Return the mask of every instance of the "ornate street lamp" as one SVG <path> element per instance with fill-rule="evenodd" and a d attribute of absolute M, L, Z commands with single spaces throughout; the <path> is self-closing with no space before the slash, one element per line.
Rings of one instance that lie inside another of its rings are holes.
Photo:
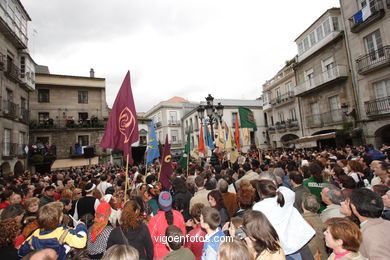
<path fill-rule="evenodd" d="M 216 106 L 213 105 L 214 97 L 209 94 L 208 95 L 205 99 L 206 99 L 206 106 L 200 105 L 197 109 L 198 117 L 202 122 L 205 117 L 205 113 L 204 113 L 206 110 L 206 116 L 208 117 L 208 121 L 210 125 L 210 128 L 213 141 L 214 139 L 214 133 L 213 124 L 215 120 L 215 119 L 220 120 L 222 119 L 224 106 L 219 102 Z"/>

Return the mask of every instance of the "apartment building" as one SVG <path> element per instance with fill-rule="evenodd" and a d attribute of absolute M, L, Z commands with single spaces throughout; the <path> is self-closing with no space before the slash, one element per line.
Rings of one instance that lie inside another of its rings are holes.
<path fill-rule="evenodd" d="M 291 60 L 286 62 L 286 66 L 279 71 L 274 77 L 263 84 L 263 107 L 265 124 L 267 128 L 266 135 L 267 142 L 270 148 L 288 147 L 287 142 L 297 139 L 302 136 L 302 129 L 300 117 L 298 100 L 295 96 L 295 89 L 296 85 L 293 67 L 296 61 L 296 57 Z"/>
<path fill-rule="evenodd" d="M 390 0 L 358 0 L 354 1 L 346 0 L 340 0 L 341 11 L 345 34 L 348 47 L 349 60 L 352 71 L 355 89 L 356 103 L 357 103 L 356 110 L 359 120 L 359 125 L 363 130 L 366 143 L 370 143 L 380 147 L 383 144 L 390 144 L 390 39 Z"/>
<path fill-rule="evenodd" d="M 240 142 L 242 151 L 246 152 L 252 144 L 259 148 L 263 149 L 268 148 L 268 145 L 266 135 L 266 129 L 263 110 L 262 108 L 263 102 L 260 100 L 245 100 L 223 99 L 216 99 L 212 102 L 215 104 L 219 104 L 223 106 L 222 125 L 224 131 L 225 129 L 225 121 L 233 136 L 235 131 L 235 122 L 238 115 L 238 107 L 245 107 L 250 109 L 253 113 L 257 128 L 257 131 L 250 130 L 249 135 L 249 142 L 245 141 L 242 129 L 240 129 Z M 207 102 L 203 101 L 183 116 L 182 120 L 184 127 L 184 134 L 188 133 L 188 130 L 192 129 L 190 134 L 191 138 L 191 144 L 194 145 L 195 139 L 199 141 L 200 127 L 201 122 L 197 110 L 199 105 L 205 106 Z M 216 137 L 218 134 L 218 125 L 217 121 L 219 117 L 215 114 L 213 124 L 213 132 Z M 204 110 L 204 116 L 209 125 L 209 119 Z M 208 131 L 211 131 L 210 126 Z"/>
<path fill-rule="evenodd" d="M 27 159 L 27 147 L 29 131 L 28 121 L 29 97 L 35 88 L 35 64 L 29 54 L 27 32 L 27 24 L 31 20 L 28 14 L 19 0 L 9 0 L 7 1 L 0 1 L 0 101 L 0 132 L 1 140 L 0 157 L 1 173 L 6 175 L 13 171 L 16 175 L 20 174 L 26 169 Z"/>
<path fill-rule="evenodd" d="M 38 66 L 36 76 L 36 90 L 30 96 L 30 144 L 40 147 L 45 147 L 59 159 L 67 159 L 79 156 L 83 151 L 83 147 L 93 147 L 96 154 L 101 154 L 104 152 L 99 146 L 99 144 L 104 132 L 104 128 L 108 117 L 108 107 L 106 103 L 106 99 L 105 78 L 95 78 L 93 69 L 91 69 L 89 77 L 79 76 L 50 74 L 47 67 Z"/>
<path fill-rule="evenodd" d="M 162 144 L 164 143 L 166 135 L 168 135 L 168 139 L 171 146 L 171 152 L 173 156 L 180 155 L 184 149 L 185 142 L 184 138 L 183 127 L 181 119 L 186 112 L 191 110 L 198 105 L 183 98 L 175 96 L 168 100 L 160 102 L 145 113 L 145 117 L 153 120 L 154 122 L 156 134 L 158 141 Z"/>
<path fill-rule="evenodd" d="M 339 8 L 330 8 L 322 15 L 295 40 L 298 50 L 297 62 L 294 65 L 295 77 L 296 83 L 295 94 L 299 99 L 302 123 L 302 136 L 319 136 L 317 143 L 318 147 L 331 146 L 335 146 L 336 142 L 335 133 L 337 130 L 346 131 L 354 127 L 356 123 L 353 113 L 343 113 L 346 108 L 350 111 L 355 110 L 355 94 L 353 90 L 348 59 L 341 15 Z M 343 142 L 352 144 L 352 138 L 343 138 Z"/>

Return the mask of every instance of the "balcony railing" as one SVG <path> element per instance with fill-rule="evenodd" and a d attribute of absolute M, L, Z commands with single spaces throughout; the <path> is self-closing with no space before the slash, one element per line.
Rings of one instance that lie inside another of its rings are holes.
<path fill-rule="evenodd" d="M 17 117 L 17 106 L 16 104 L 12 102 L 7 100 L 3 100 L 3 112 L 4 116 L 11 118 L 13 118 L 13 119 Z"/>
<path fill-rule="evenodd" d="M 312 90 L 318 87 L 327 86 L 325 85 L 331 84 L 334 80 L 347 78 L 348 74 L 347 67 L 342 65 L 337 65 L 332 68 L 323 72 L 320 74 L 310 79 L 303 82 L 296 87 L 295 92 L 296 95 L 301 95 L 301 94 Z"/>
<path fill-rule="evenodd" d="M 299 128 L 299 122 L 296 120 L 288 120 L 286 123 L 286 127 L 289 129 L 295 128 Z"/>
<path fill-rule="evenodd" d="M 162 123 L 160 122 L 156 122 L 155 125 L 156 129 L 157 128 L 162 126 Z"/>
<path fill-rule="evenodd" d="M 274 133 L 276 129 L 275 126 L 269 126 L 268 129 L 269 133 Z"/>
<path fill-rule="evenodd" d="M 263 110 L 267 110 L 271 108 L 272 107 L 271 103 L 267 102 L 268 103 L 263 104 Z"/>
<path fill-rule="evenodd" d="M 307 118 L 307 126 L 310 128 L 317 127 L 321 127 L 334 124 L 341 123 L 342 123 L 344 119 L 344 115 L 341 109 L 336 109 L 338 110 L 332 110 L 328 112 L 325 113 L 308 115 Z"/>
<path fill-rule="evenodd" d="M 182 141 L 180 140 L 174 140 L 176 141 L 171 141 L 171 145 L 181 145 L 182 143 Z"/>
<path fill-rule="evenodd" d="M 273 105 L 277 105 L 285 103 L 288 101 L 292 100 L 295 97 L 294 92 L 295 91 L 290 91 L 286 93 L 275 98 L 271 100 L 271 104 Z"/>
<path fill-rule="evenodd" d="M 370 101 L 365 102 L 365 107 L 367 115 L 370 116 L 380 115 L 390 113 L 390 97 L 383 97 L 385 98 L 381 98 Z"/>
<path fill-rule="evenodd" d="M 15 157 L 17 154 L 18 144 L 14 143 L 7 142 L 3 142 L 2 145 L 2 159 L 6 159 L 8 157 Z"/>
<path fill-rule="evenodd" d="M 25 122 L 23 123 L 28 123 L 29 118 L 29 114 L 28 110 L 24 108 L 20 108 L 20 121 Z"/>
<path fill-rule="evenodd" d="M 168 125 L 171 126 L 180 126 L 181 121 L 177 120 L 168 120 Z"/>
<path fill-rule="evenodd" d="M 4 71 L 5 69 L 5 62 L 6 58 L 5 60 L 5 55 L 1 53 L 0 54 L 0 71 Z"/>
<path fill-rule="evenodd" d="M 20 70 L 16 65 L 9 61 L 7 63 L 7 69 L 5 74 L 12 80 L 18 82 L 20 82 L 21 81 L 20 76 Z"/>
<path fill-rule="evenodd" d="M 47 119 L 43 120 L 37 120 L 39 121 L 34 120 L 30 121 L 29 125 L 31 130 L 36 129 L 58 129 L 83 128 L 104 128 L 106 124 L 106 120 L 97 120 L 93 119 L 89 120 L 77 120 L 79 121 L 73 120 L 62 120 Z"/>
<path fill-rule="evenodd" d="M 361 75 L 362 74 L 368 73 L 377 69 L 390 65 L 390 45 L 387 45 L 372 52 L 363 56 L 356 60 L 357 64 L 358 71 Z"/>
<path fill-rule="evenodd" d="M 356 33 L 360 32 L 363 29 L 367 27 L 367 26 L 380 19 L 385 15 L 384 8 L 382 0 L 377 0 L 375 1 L 367 1 L 367 6 L 356 13 L 350 18 L 349 19 L 350 24 L 351 32 Z"/>
<path fill-rule="evenodd" d="M 17 144 L 17 156 L 20 157 L 25 157 L 27 155 L 25 150 L 26 144 Z"/>

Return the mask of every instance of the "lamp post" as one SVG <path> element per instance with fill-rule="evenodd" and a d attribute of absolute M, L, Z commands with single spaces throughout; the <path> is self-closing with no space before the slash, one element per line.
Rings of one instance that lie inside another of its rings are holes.
<path fill-rule="evenodd" d="M 214 140 L 214 133 L 213 124 L 215 120 L 221 120 L 223 115 L 223 111 L 224 107 L 220 102 L 216 105 L 213 104 L 214 98 L 211 94 L 207 94 L 209 95 L 205 98 L 206 100 L 206 106 L 200 105 L 197 109 L 198 116 L 202 122 L 205 117 L 204 113 L 206 110 L 206 114 L 208 118 L 211 130 L 212 139 Z"/>

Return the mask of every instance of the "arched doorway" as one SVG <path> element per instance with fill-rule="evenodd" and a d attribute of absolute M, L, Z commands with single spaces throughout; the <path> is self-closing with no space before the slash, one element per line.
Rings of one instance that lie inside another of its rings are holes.
<path fill-rule="evenodd" d="M 8 162 L 4 162 L 1 166 L 1 172 L 3 176 L 8 176 L 9 172 L 10 174 L 11 169 L 10 164 Z"/>
<path fill-rule="evenodd" d="M 390 125 L 386 125 L 376 130 L 375 134 L 375 146 L 377 147 L 381 147 L 383 144 L 390 145 Z"/>
<path fill-rule="evenodd" d="M 23 174 L 24 168 L 23 163 L 19 161 L 17 161 L 14 167 L 14 174 L 17 176 L 19 176 Z"/>
<path fill-rule="evenodd" d="M 294 144 L 285 144 L 288 142 L 294 140 L 299 139 L 299 136 L 298 136 L 294 134 L 286 134 L 281 137 L 281 140 L 280 140 L 283 145 L 283 146 L 291 148 L 295 147 L 294 146 Z"/>

